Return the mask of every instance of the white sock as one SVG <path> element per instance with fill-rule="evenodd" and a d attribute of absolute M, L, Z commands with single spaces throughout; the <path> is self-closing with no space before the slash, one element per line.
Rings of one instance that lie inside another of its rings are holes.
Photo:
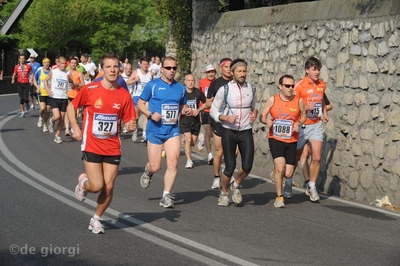
<path fill-rule="evenodd" d="M 310 182 L 312 181 L 308 182 L 309 189 L 310 188 L 315 188 L 316 186 L 315 187 L 315 182 Z"/>
<path fill-rule="evenodd" d="M 208 156 L 212 156 L 212 155 L 211 151 L 208 155 Z"/>
<path fill-rule="evenodd" d="M 146 135 L 146 131 L 143 131 L 143 137 L 147 136 Z"/>
<path fill-rule="evenodd" d="M 170 193 L 169 191 L 163 191 L 163 197 L 164 197 Z"/>
<path fill-rule="evenodd" d="M 95 214 L 94 213 L 93 219 L 98 220 L 100 220 L 101 217 Z"/>
<path fill-rule="evenodd" d="M 233 186 L 235 188 L 239 188 L 239 184 L 236 183 L 236 181 L 234 181 Z"/>

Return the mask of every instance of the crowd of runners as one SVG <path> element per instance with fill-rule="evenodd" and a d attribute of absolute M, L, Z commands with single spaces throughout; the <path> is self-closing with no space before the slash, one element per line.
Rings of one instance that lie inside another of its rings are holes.
<path fill-rule="evenodd" d="M 111 202 L 113 189 L 121 156 L 120 133 L 132 132 L 132 141 L 139 142 L 138 123 L 140 117 L 142 132 L 140 141 L 147 144 L 148 160 L 140 180 L 141 187 L 145 189 L 151 184 L 153 174 L 161 169 L 162 160 L 166 157 L 166 169 L 164 175 L 164 187 L 159 205 L 165 208 L 174 208 L 174 200 L 171 193 L 177 175 L 177 168 L 182 143 L 186 158 L 185 169 L 195 168 L 191 155 L 193 146 L 206 147 L 207 163 L 213 166 L 214 175 L 210 181 L 211 189 L 221 189 L 217 205 L 226 207 L 230 204 L 229 189 L 233 203 L 238 204 L 242 203 L 241 183 L 251 171 L 254 158 L 253 124 L 257 119 L 268 127 L 268 141 L 274 164 L 273 176 L 276 188 L 275 208 L 285 207 L 285 200 L 292 197 L 292 177 L 298 161 L 305 179 L 305 192 L 312 202 L 320 200 L 315 184 L 319 173 L 323 138 L 323 123 L 329 122 L 328 111 L 333 108 L 325 94 L 326 84 L 320 78 L 321 62 L 312 56 L 305 61 L 305 75 L 297 82 L 292 75 L 284 75 L 278 79 L 278 93 L 270 97 L 261 110 L 258 102 L 256 86 L 247 81 L 247 63 L 242 59 L 221 58 L 218 67 L 221 76 L 217 78 L 217 69 L 210 63 L 204 69 L 204 77 L 197 82 L 195 75 L 186 74 L 183 85 L 175 80 L 178 66 L 174 57 L 140 58 L 138 66 L 133 67 L 126 58 L 123 63 L 114 53 L 106 53 L 97 66 L 88 54 L 67 58 L 60 56 L 56 58 L 56 65 L 50 66 L 50 58 L 44 58 L 41 64 L 36 61 L 36 56 L 31 55 L 28 64 L 24 55 L 19 55 L 19 62 L 15 67 L 11 82 L 16 84 L 19 97 L 20 117 L 24 119 L 26 112 L 33 112 L 39 105 L 37 126 L 44 132 L 54 133 L 54 143 L 61 144 L 64 138 L 72 137 L 81 142 L 82 157 L 85 171 L 79 175 L 75 193 L 78 200 L 84 201 L 87 194 L 100 192 L 95 213 L 89 224 L 89 229 L 94 233 L 104 233 L 104 228 L 100 221 L 102 215 Z M 234 173 L 239 152 L 242 161 L 235 176 Z M 226 164 L 221 173 L 222 158 Z"/>

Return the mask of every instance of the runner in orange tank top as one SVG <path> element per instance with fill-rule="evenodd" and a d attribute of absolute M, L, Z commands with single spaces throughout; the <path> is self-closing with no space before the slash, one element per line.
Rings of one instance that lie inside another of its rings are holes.
<path fill-rule="evenodd" d="M 303 100 L 294 94 L 294 78 L 290 75 L 285 75 L 280 78 L 278 87 L 281 92 L 268 99 L 260 116 L 260 121 L 268 126 L 269 130 L 268 137 L 269 144 L 272 156 L 274 160 L 274 177 L 277 195 L 274 203 L 274 207 L 281 208 L 285 207 L 284 198 L 292 198 L 292 177 L 294 172 L 296 160 L 296 150 L 299 130 L 302 123 L 306 122 L 306 114 Z M 284 192 L 282 195 L 282 187 L 283 177 L 286 177 Z"/>

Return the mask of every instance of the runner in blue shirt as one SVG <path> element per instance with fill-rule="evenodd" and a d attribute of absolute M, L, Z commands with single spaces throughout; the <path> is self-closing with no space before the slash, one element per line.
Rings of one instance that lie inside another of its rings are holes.
<path fill-rule="evenodd" d="M 177 166 L 180 153 L 180 135 L 178 122 L 178 118 L 181 112 L 187 116 L 193 115 L 193 110 L 186 105 L 186 90 L 183 85 L 174 80 L 177 67 L 176 59 L 168 56 L 163 59 L 161 70 L 162 75 L 161 78 L 150 81 L 145 87 L 141 95 L 137 106 L 140 111 L 148 117 L 147 132 L 147 142 L 148 158 L 149 162 L 146 164 L 145 171 L 141 177 L 140 183 L 143 188 L 147 188 L 150 184 L 152 175 L 161 168 L 162 152 L 164 146 L 166 154 L 167 168 L 164 177 L 164 191 L 159 205 L 166 208 L 174 208 L 174 203 L 173 198 L 169 195 L 174 184 L 177 174 Z"/>

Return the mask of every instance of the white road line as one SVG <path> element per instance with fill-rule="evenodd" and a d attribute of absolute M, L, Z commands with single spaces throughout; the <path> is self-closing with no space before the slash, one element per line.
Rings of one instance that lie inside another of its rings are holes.
<path fill-rule="evenodd" d="M 180 236 L 124 214 L 109 207 L 105 212 L 109 214 L 139 226 L 148 230 L 164 236 L 186 245 L 239 265 L 257 266 L 258 265 L 234 256 Z M 189 250 L 169 242 L 156 237 L 150 234 L 142 232 L 136 229 L 119 222 L 115 222 L 115 226 L 137 236 L 175 252 L 193 259 L 207 265 L 226 265 L 202 255 L 197 254 Z M 69 206 L 85 213 L 91 216 L 94 211 L 86 207 L 58 194 L 35 182 L 12 167 L 0 157 L 0 164 L 3 168 L 22 181 L 50 196 L 64 203 Z M 70 197 L 75 198 L 74 192 L 63 187 L 28 167 L 15 157 L 7 147 L 4 142 L 0 133 L 0 149 L 6 158 L 31 177 L 56 190 L 65 194 Z M 0 132 L 6 122 L 16 117 L 4 115 L 0 117 Z M 87 198 L 84 203 L 95 208 L 97 203 Z"/>

